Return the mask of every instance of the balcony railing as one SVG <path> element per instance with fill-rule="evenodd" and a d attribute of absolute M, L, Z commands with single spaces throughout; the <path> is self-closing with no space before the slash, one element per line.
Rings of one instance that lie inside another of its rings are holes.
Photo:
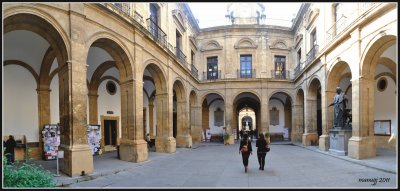
<path fill-rule="evenodd" d="M 334 22 L 333 26 L 327 31 L 327 36 L 326 43 L 328 43 L 332 40 L 337 36 L 341 34 L 346 26 L 347 17 L 343 15 L 342 16 L 335 24 Z"/>
<path fill-rule="evenodd" d="M 198 70 L 192 63 L 191 68 L 191 72 L 193 76 L 197 79 L 198 79 Z"/>
<path fill-rule="evenodd" d="M 176 55 L 178 58 L 178 59 L 181 63 L 182 64 L 186 64 L 186 55 L 177 47 L 175 47 L 175 51 Z"/>
<path fill-rule="evenodd" d="M 299 75 L 301 70 L 301 64 L 299 64 L 295 67 L 294 71 L 294 75 L 295 77 Z"/>
<path fill-rule="evenodd" d="M 113 5 L 121 11 L 128 16 L 130 16 L 130 7 L 128 3 L 112 3 Z"/>
<path fill-rule="evenodd" d="M 218 72 L 203 72 L 203 81 L 210 80 L 216 80 L 221 79 L 221 70 L 218 70 Z"/>
<path fill-rule="evenodd" d="M 318 51 L 318 45 L 314 45 L 314 46 L 306 55 L 306 60 L 305 65 L 307 65 L 311 63 L 315 58 L 316 55 Z"/>
<path fill-rule="evenodd" d="M 144 26 L 144 23 L 143 16 L 139 14 L 139 13 L 135 11 L 134 14 L 133 18 L 139 23 L 143 26 Z"/>
<path fill-rule="evenodd" d="M 281 71 L 279 70 L 271 70 L 271 75 L 272 79 L 288 80 L 290 79 L 290 72 L 285 70 Z"/>
<path fill-rule="evenodd" d="M 256 77 L 256 73 L 255 71 L 257 70 L 253 69 L 238 69 L 237 72 L 237 77 L 240 78 L 254 78 Z"/>
<path fill-rule="evenodd" d="M 165 47 L 167 46 L 166 33 L 162 31 L 162 30 L 152 19 L 148 18 L 147 21 L 148 26 L 148 30 L 151 34 L 154 40 L 161 44 L 161 45 Z"/>

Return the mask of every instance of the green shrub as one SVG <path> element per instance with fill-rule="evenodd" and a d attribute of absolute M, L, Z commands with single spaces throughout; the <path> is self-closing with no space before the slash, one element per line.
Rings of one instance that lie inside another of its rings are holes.
<path fill-rule="evenodd" d="M 266 132 L 265 135 L 266 138 L 270 137 L 270 133 L 268 132 Z"/>
<path fill-rule="evenodd" d="M 22 164 L 17 164 L 18 162 L 17 160 L 14 164 L 8 163 L 6 157 L 3 157 L 3 186 L 6 187 L 55 187 L 55 183 L 52 174 L 47 170 L 43 169 L 43 167 L 33 164 L 28 161 L 22 162 Z"/>
<path fill-rule="evenodd" d="M 225 141 L 229 139 L 230 135 L 227 133 L 226 132 L 223 136 L 223 138 Z"/>

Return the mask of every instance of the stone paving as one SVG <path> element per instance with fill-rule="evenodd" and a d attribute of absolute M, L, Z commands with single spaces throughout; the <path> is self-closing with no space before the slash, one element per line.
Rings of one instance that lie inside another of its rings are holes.
<path fill-rule="evenodd" d="M 385 153 L 386 157 L 375 160 L 371 163 L 350 159 L 346 156 L 340 157 L 330 155 L 312 147 L 306 147 L 294 144 L 286 144 L 272 143 L 271 150 L 267 155 L 265 171 L 260 171 L 255 151 L 249 158 L 249 173 L 245 173 L 238 150 L 239 145 L 224 145 L 220 143 L 203 143 L 198 145 L 194 145 L 192 149 L 186 148 L 177 148 L 177 152 L 172 154 L 149 152 L 149 160 L 141 163 L 134 163 L 118 160 L 116 151 L 94 157 L 95 172 L 91 175 L 71 178 L 64 175 L 56 178 L 58 186 L 75 188 L 193 188 L 322 188 L 398 188 L 396 153 Z M 45 168 L 50 169 L 55 173 L 55 161 L 36 161 L 42 164 Z M 388 163 L 385 168 L 377 167 L 373 164 Z M 254 141 L 252 146 L 256 149 Z"/>

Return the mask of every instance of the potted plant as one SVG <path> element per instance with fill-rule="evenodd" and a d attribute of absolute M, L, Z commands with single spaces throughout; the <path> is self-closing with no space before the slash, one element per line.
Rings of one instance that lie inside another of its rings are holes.
<path fill-rule="evenodd" d="M 229 140 L 230 136 L 228 133 L 224 133 L 223 137 L 224 141 L 224 144 L 227 144 L 228 140 Z"/>

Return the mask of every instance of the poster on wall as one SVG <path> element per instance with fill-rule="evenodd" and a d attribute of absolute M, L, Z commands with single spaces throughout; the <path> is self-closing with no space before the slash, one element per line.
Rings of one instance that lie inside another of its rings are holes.
<path fill-rule="evenodd" d="M 91 148 L 92 154 L 93 155 L 97 155 L 101 154 L 101 144 L 100 146 L 101 134 L 100 125 L 88 125 L 87 128 L 87 136 L 89 147 Z"/>
<path fill-rule="evenodd" d="M 52 160 L 56 159 L 57 154 L 59 145 L 60 145 L 60 129 L 58 125 L 54 124 L 46 124 L 48 125 L 44 125 L 42 132 L 43 140 L 43 147 L 44 145 L 43 152 L 43 156 L 44 160 Z"/>
<path fill-rule="evenodd" d="M 390 136 L 391 134 L 391 120 L 374 120 L 374 131 L 375 135 L 385 135 Z"/>

